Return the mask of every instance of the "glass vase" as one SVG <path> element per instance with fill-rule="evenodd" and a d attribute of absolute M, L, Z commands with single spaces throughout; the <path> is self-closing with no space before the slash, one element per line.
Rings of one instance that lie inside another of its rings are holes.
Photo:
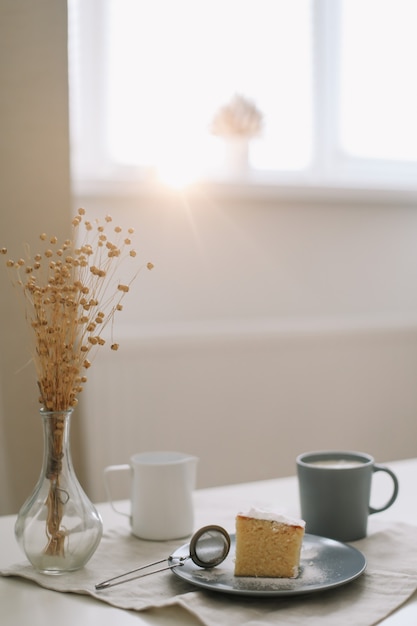
<path fill-rule="evenodd" d="M 26 556 L 35 569 L 46 574 L 59 574 L 76 570 L 84 566 L 96 550 L 102 537 L 103 524 L 99 514 L 84 492 L 75 474 L 72 462 L 70 448 L 70 423 L 73 410 L 57 411 L 48 411 L 41 409 L 43 423 L 44 441 L 44 455 L 41 473 L 36 487 L 19 512 L 15 527 L 15 535 Z"/>

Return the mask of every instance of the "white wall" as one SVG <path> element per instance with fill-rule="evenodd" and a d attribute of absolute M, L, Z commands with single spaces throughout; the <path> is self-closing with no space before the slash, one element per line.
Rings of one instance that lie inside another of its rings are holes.
<path fill-rule="evenodd" d="M 417 253 L 416 249 L 417 215 L 415 204 L 357 202 L 264 200 L 255 198 L 216 196 L 213 191 L 210 196 L 196 193 L 185 199 L 179 194 L 129 197 L 118 196 L 82 197 L 75 200 L 98 214 L 109 212 L 123 225 L 134 225 L 142 259 L 154 261 L 155 269 L 151 275 L 138 280 L 136 301 L 131 303 L 124 315 L 125 324 L 153 325 L 225 322 L 234 323 L 270 319 L 273 323 L 308 324 L 328 320 L 351 325 L 371 319 L 374 324 L 378 319 L 417 322 Z"/>
<path fill-rule="evenodd" d="M 86 440 L 93 442 L 85 461 L 89 489 L 99 498 L 104 497 L 101 470 L 106 464 L 124 462 L 135 451 L 176 448 L 200 456 L 199 486 L 258 479 L 293 473 L 295 455 L 307 449 L 329 447 L 362 449 L 375 455 L 378 461 L 415 456 L 417 428 L 417 212 L 414 206 L 347 202 L 269 201 L 192 196 L 186 205 L 178 195 L 160 197 L 84 197 L 77 200 L 95 214 L 109 212 L 124 225 L 134 225 L 141 259 L 154 261 L 155 269 L 140 274 L 114 330 L 122 348 L 116 354 L 102 352 L 91 370 L 84 397 L 82 427 Z"/>

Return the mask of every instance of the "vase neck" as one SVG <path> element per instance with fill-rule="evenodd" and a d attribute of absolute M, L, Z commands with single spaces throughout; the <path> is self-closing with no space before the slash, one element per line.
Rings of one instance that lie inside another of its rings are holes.
<path fill-rule="evenodd" d="M 71 409 L 63 411 L 47 411 L 42 408 L 40 412 L 43 420 L 44 442 L 44 470 L 46 477 L 52 480 L 58 476 L 62 471 L 72 466 L 71 456 L 69 443 L 70 423 L 73 410 Z"/>

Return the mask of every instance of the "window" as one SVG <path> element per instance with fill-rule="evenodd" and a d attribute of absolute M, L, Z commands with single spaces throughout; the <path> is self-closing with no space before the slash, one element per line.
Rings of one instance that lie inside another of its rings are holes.
<path fill-rule="evenodd" d="M 417 40 L 415 33 L 417 18 L 417 3 L 413 0 L 344 0 L 341 5 L 340 78 L 340 121 L 341 143 L 345 151 L 352 156 L 371 159 L 417 162 L 417 76 L 413 66 L 417 58 Z"/>
<path fill-rule="evenodd" d="M 417 81 L 413 62 L 417 57 L 417 40 L 412 33 L 417 16 L 417 2 L 410 0 L 69 0 L 71 103 L 74 178 L 81 180 L 148 180 L 160 176 L 181 182 L 203 179 L 226 181 L 237 174 L 224 169 L 228 143 L 212 133 L 210 126 L 217 112 L 237 95 L 250 102 L 262 115 L 262 132 L 250 141 L 250 169 L 239 172 L 239 180 L 253 185 L 380 186 L 415 187 L 417 183 Z"/>

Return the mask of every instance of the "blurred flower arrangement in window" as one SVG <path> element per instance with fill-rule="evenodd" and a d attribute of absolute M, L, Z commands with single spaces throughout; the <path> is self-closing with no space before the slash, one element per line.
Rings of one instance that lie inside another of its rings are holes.
<path fill-rule="evenodd" d="M 231 101 L 220 108 L 214 116 L 210 126 L 210 130 L 213 135 L 221 137 L 225 139 L 232 138 L 244 138 L 248 139 L 261 135 L 263 124 L 263 116 L 253 101 L 237 93 L 231 100 Z"/>

